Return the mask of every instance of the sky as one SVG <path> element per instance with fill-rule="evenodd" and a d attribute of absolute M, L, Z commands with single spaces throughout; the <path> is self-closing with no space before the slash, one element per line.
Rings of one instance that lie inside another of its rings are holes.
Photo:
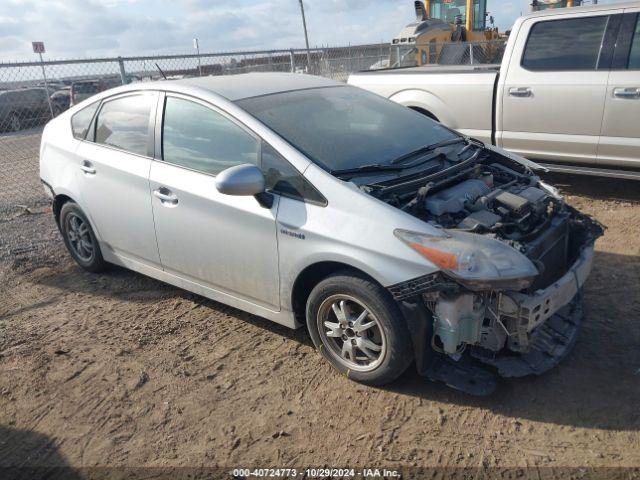
<path fill-rule="evenodd" d="M 179 53 L 193 53 L 193 38 L 198 36 L 201 52 L 213 52 L 304 47 L 304 41 L 298 0 L 46 0 L 0 0 L 0 61 L 33 60 L 31 41 L 45 41 L 46 50 L 45 59 L 53 59 Z M 311 46 L 334 46 L 389 42 L 404 26 L 415 18 L 412 0 L 304 0 Z M 520 14 L 528 11 L 529 0 L 488 0 L 488 8 L 501 31 L 509 28 Z M 615 0 L 601 0 L 600 3 L 615 3 Z"/>

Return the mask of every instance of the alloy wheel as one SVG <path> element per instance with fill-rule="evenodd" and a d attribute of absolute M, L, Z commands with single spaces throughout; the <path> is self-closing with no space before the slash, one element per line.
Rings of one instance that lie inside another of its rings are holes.
<path fill-rule="evenodd" d="M 88 262 L 92 260 L 94 253 L 94 247 L 93 240 L 91 236 L 89 226 L 86 221 L 74 213 L 69 213 L 65 219 L 67 236 L 71 247 L 76 255 L 83 261 Z"/>
<path fill-rule="evenodd" d="M 384 360 L 387 348 L 386 338 L 376 318 L 367 306 L 359 300 L 349 295 L 338 294 L 328 297 L 320 306 L 317 317 L 318 329 L 323 345 L 331 351 L 336 359 L 349 369 L 364 372 L 373 370 L 379 366 Z"/>

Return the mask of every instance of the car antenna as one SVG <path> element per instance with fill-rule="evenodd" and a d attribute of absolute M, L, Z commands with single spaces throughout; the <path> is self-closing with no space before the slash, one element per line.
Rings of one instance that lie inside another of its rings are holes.
<path fill-rule="evenodd" d="M 166 75 L 164 73 L 160 67 L 159 67 L 158 63 L 155 63 L 155 65 L 162 76 L 165 80 L 167 79 Z"/>

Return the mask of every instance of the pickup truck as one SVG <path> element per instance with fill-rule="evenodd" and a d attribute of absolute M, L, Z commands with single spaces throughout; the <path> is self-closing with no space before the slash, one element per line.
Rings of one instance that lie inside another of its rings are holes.
<path fill-rule="evenodd" d="M 461 133 L 511 151 L 557 171 L 640 179 L 640 1 L 624 3 L 542 11 L 519 18 L 512 28 L 501 65 L 429 66 L 361 72 L 351 75 L 349 83 L 381 95 L 424 114 Z"/>

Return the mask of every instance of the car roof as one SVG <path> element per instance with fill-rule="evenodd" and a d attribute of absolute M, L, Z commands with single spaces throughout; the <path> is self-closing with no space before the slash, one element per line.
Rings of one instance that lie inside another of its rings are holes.
<path fill-rule="evenodd" d="M 206 90 L 226 98 L 231 101 L 235 101 L 247 98 L 291 91 L 315 88 L 339 86 L 344 86 L 344 84 L 326 78 L 309 75 L 278 72 L 256 72 L 252 73 L 229 76 L 213 76 L 161 81 L 161 84 L 166 83 L 176 86 L 195 87 Z"/>
<path fill-rule="evenodd" d="M 521 17 L 522 19 L 543 17 L 571 13 L 586 13 L 631 8 L 640 7 L 640 1 L 631 1 L 615 3 L 610 3 L 584 6 L 567 8 L 553 8 L 527 14 Z"/>

